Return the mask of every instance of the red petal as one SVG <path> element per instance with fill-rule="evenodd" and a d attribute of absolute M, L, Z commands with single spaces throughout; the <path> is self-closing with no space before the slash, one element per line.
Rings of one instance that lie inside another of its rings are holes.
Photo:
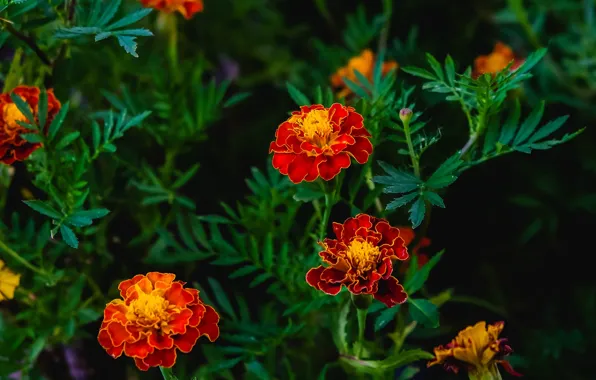
<path fill-rule="evenodd" d="M 128 356 L 134 358 L 138 358 L 143 359 L 145 358 L 154 351 L 154 347 L 149 344 L 146 336 L 141 336 L 141 339 L 138 341 L 133 343 L 127 342 L 124 343 L 124 353 Z"/>
<path fill-rule="evenodd" d="M 205 314 L 206 310 L 205 306 L 201 303 L 199 304 L 193 305 L 189 308 L 193 313 L 191 318 L 189 319 L 188 324 L 189 326 L 196 327 Z"/>
<path fill-rule="evenodd" d="M 398 304 L 404 303 L 407 299 L 407 295 L 402 285 L 398 283 L 398 280 L 394 277 L 390 277 L 386 280 L 382 280 L 378 282 L 379 286 L 378 291 L 374 294 L 374 298 L 384 303 L 388 307 L 392 307 Z"/>
<path fill-rule="evenodd" d="M 350 158 L 348 154 L 344 153 L 340 153 L 333 156 L 326 156 L 327 159 L 321 162 L 318 168 L 319 173 L 322 179 L 328 181 L 334 178 L 341 170 L 350 166 Z"/>
<path fill-rule="evenodd" d="M 274 153 L 272 161 L 272 164 L 274 168 L 279 170 L 281 174 L 286 175 L 288 174 L 288 167 L 296 157 L 297 155 L 293 153 Z"/>
<path fill-rule="evenodd" d="M 130 338 L 130 333 L 126 329 L 124 325 L 117 321 L 113 321 L 108 323 L 105 329 L 110 337 L 113 346 L 119 346 L 121 345 Z"/>
<path fill-rule="evenodd" d="M 176 348 L 165 350 L 156 350 L 145 358 L 142 360 L 149 366 L 154 367 L 161 366 L 167 368 L 171 368 L 175 364 L 176 360 Z"/>
<path fill-rule="evenodd" d="M 114 300 L 107 304 L 104 310 L 104 322 L 108 322 L 112 320 L 119 320 L 123 325 L 127 323 L 126 313 L 127 311 L 127 307 L 122 300 Z"/>
<path fill-rule="evenodd" d="M 169 349 L 173 347 L 174 343 L 174 339 L 170 336 L 166 334 L 161 333 L 160 331 L 155 330 L 151 332 L 148 340 L 149 344 L 158 350 Z"/>
<path fill-rule="evenodd" d="M 276 131 L 275 135 L 276 137 L 275 143 L 280 146 L 286 145 L 288 137 L 295 134 L 294 130 L 295 126 L 292 124 L 286 121 L 280 125 Z"/>
<path fill-rule="evenodd" d="M 190 327 L 190 325 L 187 329 L 185 334 L 175 336 L 174 339 L 176 346 L 181 352 L 188 353 L 190 352 L 196 343 L 200 335 L 199 329 L 195 327 Z"/>
<path fill-rule="evenodd" d="M 145 363 L 142 359 L 136 358 L 135 359 L 135 363 L 138 369 L 142 371 L 146 371 L 151 367 Z"/>
<path fill-rule="evenodd" d="M 320 277 L 321 281 L 323 281 L 333 283 L 339 283 L 343 282 L 346 278 L 346 273 L 338 270 L 332 267 L 328 267 L 323 270 Z"/>
<path fill-rule="evenodd" d="M 179 307 L 183 307 L 193 301 L 193 294 L 188 292 L 187 290 L 183 289 L 183 285 L 179 282 L 174 282 L 169 289 L 165 292 L 164 297 L 166 299 L 171 303 Z"/>
<path fill-rule="evenodd" d="M 330 120 L 338 125 L 341 125 L 343 121 L 348 115 L 349 113 L 348 108 L 338 103 L 334 103 L 329 109 Z"/>
<path fill-rule="evenodd" d="M 302 182 L 312 170 L 312 167 L 315 163 L 315 157 L 309 157 L 305 153 L 296 156 L 294 160 L 289 164 L 288 169 L 288 176 L 291 181 L 296 184 Z"/>
<path fill-rule="evenodd" d="M 372 142 L 366 137 L 356 136 L 354 145 L 349 145 L 345 150 L 350 153 L 356 160 L 359 164 L 363 164 L 367 162 L 369 157 L 373 150 Z"/>
<path fill-rule="evenodd" d="M 502 365 L 506 372 L 507 372 L 513 376 L 518 377 L 523 377 L 523 375 L 514 370 L 510 363 L 504 360 L 497 362 Z"/>
<path fill-rule="evenodd" d="M 219 328 L 217 324 L 220 318 L 218 313 L 215 310 L 215 309 L 208 305 L 206 305 L 206 312 L 198 327 L 201 336 L 205 335 L 213 343 L 219 336 Z"/>
<path fill-rule="evenodd" d="M 350 133 L 357 129 L 363 129 L 363 116 L 358 113 L 354 112 L 350 112 L 345 120 L 343 121 L 342 126 L 342 132 L 345 133 Z"/>
<path fill-rule="evenodd" d="M 332 226 L 333 230 L 337 238 L 341 240 L 344 227 L 344 225 L 340 223 L 334 222 L 333 221 Z"/>
<path fill-rule="evenodd" d="M 326 268 L 322 267 L 324 266 L 318 266 L 320 267 L 313 268 L 308 271 L 306 275 L 306 282 L 311 286 L 317 289 L 318 290 L 320 290 L 319 282 L 320 282 L 322 273 Z"/>
<path fill-rule="evenodd" d="M 171 318 L 166 327 L 164 327 L 164 332 L 171 334 L 182 334 L 186 332 L 186 328 L 189 323 L 190 319 L 193 315 L 192 310 L 186 308 L 178 312 L 173 313 L 169 316 Z"/>
<path fill-rule="evenodd" d="M 127 298 L 126 297 L 126 293 L 128 289 L 145 277 L 145 276 L 140 274 L 135 276 L 131 279 L 123 281 L 119 284 L 118 289 L 120 290 L 120 294 L 123 299 Z"/>

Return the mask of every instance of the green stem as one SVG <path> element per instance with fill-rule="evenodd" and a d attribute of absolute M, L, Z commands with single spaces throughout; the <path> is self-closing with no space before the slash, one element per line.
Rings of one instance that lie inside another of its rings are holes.
<path fill-rule="evenodd" d="M 408 147 L 410 157 L 414 171 L 416 177 L 420 178 L 420 170 L 419 159 L 415 152 L 411 136 L 410 124 L 410 120 L 404 120 L 403 123 L 406 140 Z"/>
<path fill-rule="evenodd" d="M 0 249 L 6 252 L 7 253 L 14 259 L 29 269 L 38 274 L 42 276 L 46 277 L 50 276 L 46 272 L 39 268 L 33 265 L 23 258 L 16 252 L 9 247 L 1 240 L 0 241 Z"/>
<path fill-rule="evenodd" d="M 321 220 L 319 235 L 319 241 L 323 241 L 327 228 L 333 204 L 332 195 L 329 191 L 325 191 L 325 200 L 324 211 L 323 216 Z"/>
<path fill-rule="evenodd" d="M 159 366 L 161 367 L 159 367 L 164 380 L 175 380 L 179 379 L 175 376 L 174 376 L 173 372 L 171 368 L 167 368 Z"/>
<path fill-rule="evenodd" d="M 357 351 L 355 354 L 357 358 L 361 358 L 362 353 L 364 345 L 364 337 L 366 325 L 366 320 L 368 309 L 363 309 L 357 308 L 358 331 L 358 342 Z"/>
<path fill-rule="evenodd" d="M 386 50 L 391 20 L 393 4 L 393 0 L 383 0 L 383 14 L 385 18 L 385 24 L 381 32 L 377 53 L 380 54 Z"/>

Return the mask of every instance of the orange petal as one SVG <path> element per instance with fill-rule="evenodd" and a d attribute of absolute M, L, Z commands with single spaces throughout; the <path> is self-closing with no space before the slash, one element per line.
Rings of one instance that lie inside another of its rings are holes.
<path fill-rule="evenodd" d="M 156 349 L 158 350 L 169 349 L 173 347 L 174 341 L 171 336 L 162 333 L 161 331 L 153 330 L 149 336 L 148 343 Z"/>
<path fill-rule="evenodd" d="M 123 324 L 126 324 L 127 320 L 126 318 L 127 306 L 122 300 L 116 299 L 107 304 L 104 313 L 104 322 L 108 322 L 115 319 L 119 321 Z"/>
<path fill-rule="evenodd" d="M 206 305 L 206 312 L 198 327 L 200 332 L 201 336 L 206 335 L 211 342 L 214 342 L 219 336 L 219 328 L 217 324 L 220 318 L 218 313 L 210 306 Z"/>
<path fill-rule="evenodd" d="M 189 353 L 192 349 L 196 343 L 200 335 L 199 329 L 195 327 L 190 327 L 190 325 L 187 329 L 185 334 L 178 335 L 174 336 L 174 341 L 176 346 L 181 352 L 185 353 Z"/>
<path fill-rule="evenodd" d="M 147 272 L 147 277 L 151 282 L 153 284 L 154 288 L 158 288 L 162 289 L 165 288 L 173 282 L 175 278 L 175 275 L 170 273 L 150 272 L 148 274 Z M 158 286 L 158 282 L 160 283 Z"/>
<path fill-rule="evenodd" d="M 193 315 L 193 313 L 190 309 L 186 308 L 179 312 L 171 314 L 170 317 L 171 318 L 167 325 L 164 329 L 164 332 L 171 334 L 182 334 L 186 332 L 186 328 L 190 320 Z"/>
<path fill-rule="evenodd" d="M 119 346 L 121 345 L 130 338 L 130 333 L 126 329 L 124 325 L 117 321 L 112 321 L 107 325 L 106 330 L 112 342 L 113 346 Z"/>
<path fill-rule="evenodd" d="M 166 299 L 172 304 L 176 305 L 178 307 L 183 307 L 192 302 L 194 298 L 192 293 L 188 292 L 187 290 L 183 289 L 183 285 L 179 282 L 174 282 L 169 289 L 165 292 L 164 297 Z"/>
<path fill-rule="evenodd" d="M 176 348 L 165 350 L 156 350 L 151 354 L 146 357 L 143 361 L 149 366 L 153 367 L 160 366 L 167 368 L 171 368 L 175 364 L 177 355 L 176 354 Z"/>
<path fill-rule="evenodd" d="M 146 276 L 140 274 L 136 275 L 131 279 L 123 281 L 119 284 L 118 289 L 120 290 L 120 294 L 123 299 L 125 299 L 127 290 L 138 282 L 143 278 Z"/>
<path fill-rule="evenodd" d="M 203 317 L 206 311 L 206 310 L 205 306 L 201 303 L 200 304 L 192 305 L 190 308 L 193 314 L 191 318 L 189 319 L 188 324 L 189 326 L 196 327 L 200 322 L 200 321 Z"/>
<path fill-rule="evenodd" d="M 141 339 L 133 343 L 126 342 L 124 345 L 124 353 L 128 356 L 134 358 L 144 359 L 145 358 L 154 351 L 154 347 L 149 344 L 147 337 L 143 336 L 142 335 Z"/>

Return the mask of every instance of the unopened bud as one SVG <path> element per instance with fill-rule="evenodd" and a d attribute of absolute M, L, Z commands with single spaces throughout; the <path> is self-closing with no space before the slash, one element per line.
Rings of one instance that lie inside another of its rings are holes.
<path fill-rule="evenodd" d="M 412 119 L 413 113 L 413 112 L 411 109 L 407 108 L 400 109 L 399 116 L 403 123 L 410 123 L 408 122 Z"/>

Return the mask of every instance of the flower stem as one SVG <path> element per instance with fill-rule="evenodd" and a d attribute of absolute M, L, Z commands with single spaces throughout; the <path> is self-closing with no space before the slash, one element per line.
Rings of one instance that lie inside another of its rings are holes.
<path fill-rule="evenodd" d="M 323 241 L 325 234 L 327 230 L 327 226 L 329 221 L 331 210 L 333 205 L 332 196 L 329 191 L 325 191 L 325 200 L 324 211 L 323 216 L 321 220 L 319 235 L 319 241 Z"/>
<path fill-rule="evenodd" d="M 38 274 L 45 277 L 49 277 L 49 274 L 41 269 L 33 265 L 23 258 L 16 252 L 9 247 L 1 240 L 0 241 L 0 249 L 7 253 L 14 259 L 29 269 Z"/>
<path fill-rule="evenodd" d="M 416 177 L 420 178 L 420 168 L 419 159 L 415 152 L 412 140 L 410 126 L 410 120 L 403 120 L 404 132 L 405 135 L 409 153 L 412 164 Z"/>
<path fill-rule="evenodd" d="M 358 344 L 357 348 L 356 357 L 360 358 L 361 357 L 364 345 L 364 336 L 366 324 L 366 320 L 368 309 L 357 308 L 358 331 Z"/>
<path fill-rule="evenodd" d="M 159 367 L 164 380 L 176 380 L 178 379 L 176 376 L 175 377 L 171 368 L 166 368 L 161 366 Z"/>

